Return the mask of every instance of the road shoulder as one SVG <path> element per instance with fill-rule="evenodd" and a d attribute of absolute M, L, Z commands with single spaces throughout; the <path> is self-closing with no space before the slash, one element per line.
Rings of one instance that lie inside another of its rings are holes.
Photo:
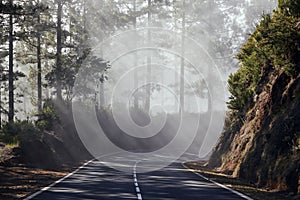
<path fill-rule="evenodd" d="M 206 167 L 206 162 L 204 161 L 193 161 L 189 162 L 185 162 L 184 165 L 186 167 L 194 172 L 199 174 L 214 182 L 216 182 L 241 193 L 246 195 L 254 199 L 261 200 L 274 200 L 291 199 L 291 200 L 295 199 L 295 200 L 299 198 L 299 196 L 293 196 L 290 194 L 286 192 L 278 191 L 274 190 L 270 191 L 269 192 L 267 188 L 260 188 L 244 180 L 238 179 L 226 174 L 221 173 L 214 170 Z"/>

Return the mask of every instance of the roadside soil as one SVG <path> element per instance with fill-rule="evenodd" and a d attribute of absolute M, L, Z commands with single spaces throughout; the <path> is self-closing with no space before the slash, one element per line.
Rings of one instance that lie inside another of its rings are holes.
<path fill-rule="evenodd" d="M 3 200 L 18 199 L 23 198 L 37 191 L 63 177 L 81 165 L 81 162 L 73 166 L 68 166 L 66 165 L 54 170 L 47 170 L 30 167 L 25 165 L 18 157 L 14 155 L 14 148 L 0 145 L 0 199 Z"/>
<path fill-rule="evenodd" d="M 270 190 L 267 188 L 262 188 L 257 186 L 253 183 L 250 183 L 245 180 L 238 179 L 226 174 L 222 173 L 219 172 L 213 169 L 207 167 L 207 162 L 205 161 L 190 161 L 192 162 L 188 162 L 184 163 L 185 166 L 206 177 L 212 180 L 222 184 L 226 186 L 242 193 L 256 200 L 288 200 L 286 199 L 293 200 L 300 200 L 300 196 L 284 191 Z"/>
<path fill-rule="evenodd" d="M 30 167 L 25 165 L 17 155 L 19 154 L 15 152 L 17 148 L 4 146 L 3 144 L 0 144 L 0 199 L 5 200 L 18 199 L 23 198 L 37 191 L 63 177 L 84 163 L 79 163 L 72 165 L 65 165 L 53 170 L 48 170 Z M 280 200 L 284 199 L 295 200 L 300 199 L 300 195 L 296 196 L 288 192 L 272 190 L 268 190 L 268 188 L 261 188 L 252 183 L 248 183 L 247 181 L 233 178 L 229 175 L 221 173 L 207 167 L 205 161 L 192 161 L 184 164 L 187 167 L 201 174 L 210 179 L 232 188 L 257 200 Z"/>

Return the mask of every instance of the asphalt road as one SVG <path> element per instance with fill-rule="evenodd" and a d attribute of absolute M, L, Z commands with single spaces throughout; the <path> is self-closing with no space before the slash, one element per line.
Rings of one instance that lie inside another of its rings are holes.
<path fill-rule="evenodd" d="M 134 166 L 131 173 L 127 173 L 116 170 L 106 166 L 100 161 L 92 161 L 73 174 L 61 181 L 48 188 L 44 188 L 44 191 L 40 191 L 27 199 L 41 200 L 70 199 L 114 199 L 119 200 L 123 199 L 154 200 L 169 200 L 173 199 L 194 200 L 200 199 L 215 200 L 229 200 L 246 199 L 211 182 L 184 168 L 179 161 L 172 164 L 160 170 L 141 174 L 137 173 Z"/>

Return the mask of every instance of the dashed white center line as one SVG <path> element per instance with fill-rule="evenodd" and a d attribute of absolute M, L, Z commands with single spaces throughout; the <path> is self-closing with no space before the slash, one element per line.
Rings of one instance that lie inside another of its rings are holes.
<path fill-rule="evenodd" d="M 140 193 L 140 191 L 139 187 L 136 187 L 136 192 L 139 193 Z"/>
<path fill-rule="evenodd" d="M 139 200 L 142 200 L 142 197 L 140 193 L 138 193 L 137 196 Z"/>
<path fill-rule="evenodd" d="M 137 198 L 138 200 L 142 200 L 141 190 L 140 189 L 138 185 L 138 182 L 136 172 L 136 167 L 138 162 L 136 162 L 133 169 L 133 174 L 135 189 L 137 194 Z"/>

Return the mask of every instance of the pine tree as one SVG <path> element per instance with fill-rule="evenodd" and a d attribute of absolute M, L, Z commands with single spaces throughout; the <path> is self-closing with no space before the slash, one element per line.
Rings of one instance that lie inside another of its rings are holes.
<path fill-rule="evenodd" d="M 229 90 L 231 94 L 230 100 L 228 103 L 228 107 L 235 112 L 239 114 L 244 114 L 253 104 L 255 100 L 255 96 L 259 91 L 258 84 L 266 68 L 273 68 L 276 70 L 283 70 L 289 76 L 294 77 L 299 74 L 299 58 L 300 54 L 299 49 L 300 34 L 297 25 L 299 22 L 299 12 L 294 12 L 299 4 L 292 4 L 296 1 L 279 1 L 279 9 L 272 15 L 265 15 L 263 19 L 241 50 L 237 57 L 241 63 L 241 66 L 235 74 L 231 75 L 228 81 L 229 86 Z"/>
<path fill-rule="evenodd" d="M 19 33 L 21 49 L 22 47 L 24 51 L 17 52 L 16 57 L 18 61 L 25 65 L 33 64 L 36 65 L 36 75 L 34 79 L 37 90 L 37 102 L 36 102 L 38 110 L 38 114 L 40 115 L 42 111 L 42 62 L 45 57 L 45 53 L 41 49 L 42 44 L 46 41 L 44 32 L 49 31 L 50 27 L 46 19 L 48 19 L 48 15 L 49 15 L 47 6 L 41 3 L 40 0 L 36 0 L 34 1 L 30 1 L 23 5 L 26 12 L 33 14 L 27 15 L 18 21 L 22 21 L 21 26 L 20 24 L 21 30 Z"/>
<path fill-rule="evenodd" d="M 8 37 L 0 38 L 2 39 L 1 41 L 2 45 L 5 45 L 5 42 L 8 42 L 8 54 L 6 54 L 6 49 L 4 52 L 4 56 L 2 51 L 2 59 L 8 55 L 8 70 L 7 77 L 5 77 L 5 74 L 2 74 L 2 81 L 8 81 L 8 102 L 9 106 L 7 114 L 8 115 L 8 119 L 9 123 L 14 121 L 15 109 L 15 98 L 14 91 L 15 89 L 14 82 L 18 77 L 18 75 L 22 75 L 22 74 L 15 71 L 14 70 L 14 42 L 16 39 L 16 34 L 15 36 L 16 31 L 14 31 L 16 21 L 14 20 L 15 16 L 20 15 L 23 9 L 20 5 L 14 4 L 14 0 L 9 0 L 7 1 L 1 1 L 1 16 L 7 16 L 8 20 L 6 21 L 3 17 L 1 20 L 4 26 L 2 27 L 4 28 L 3 33 L 7 32 L 8 33 Z M 2 104 L 1 109 L 3 111 L 5 111 Z M 5 71 L 4 69 L 1 71 Z"/>

